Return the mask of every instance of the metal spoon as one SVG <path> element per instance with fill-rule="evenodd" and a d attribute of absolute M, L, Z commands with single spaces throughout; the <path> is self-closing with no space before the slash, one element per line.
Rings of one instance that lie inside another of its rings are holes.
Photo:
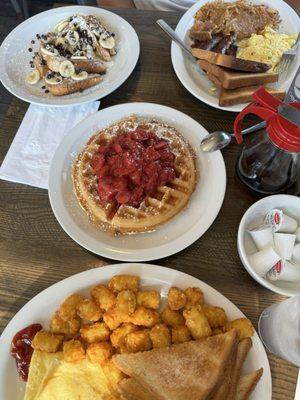
<path fill-rule="evenodd" d="M 221 131 L 216 131 L 212 133 L 207 135 L 201 142 L 200 147 L 202 151 L 207 152 L 211 152 L 215 151 L 220 150 L 229 145 L 234 135 L 227 132 Z M 249 133 L 254 132 L 265 127 L 266 125 L 266 121 L 263 121 L 251 127 L 247 128 L 242 131 L 242 135 L 245 135 Z"/>

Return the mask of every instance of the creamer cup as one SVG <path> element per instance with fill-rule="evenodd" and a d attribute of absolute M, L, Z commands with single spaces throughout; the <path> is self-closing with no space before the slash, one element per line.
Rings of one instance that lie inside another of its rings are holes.
<path fill-rule="evenodd" d="M 271 225 L 261 225 L 248 231 L 258 250 L 262 250 L 264 248 L 268 246 L 270 246 L 274 247 L 273 233 L 273 229 Z"/>
<path fill-rule="evenodd" d="M 269 211 L 266 216 L 265 221 L 266 224 L 270 224 L 273 228 L 274 232 L 289 233 L 293 233 L 296 231 L 297 227 L 297 221 L 293 218 L 283 213 L 283 211 L 279 209 L 274 209 L 270 211 Z"/>
<path fill-rule="evenodd" d="M 296 238 L 296 235 L 292 234 L 288 234 L 276 232 L 275 234 L 274 232 L 274 243 L 276 252 L 280 255 L 282 259 L 286 260 L 290 260 L 292 257 L 294 247 Z"/>
<path fill-rule="evenodd" d="M 269 270 L 281 259 L 278 253 L 276 253 L 276 252 L 272 246 L 267 246 L 267 247 L 259 251 L 258 252 L 248 256 L 248 260 L 251 266 L 260 276 L 264 277 Z"/>
<path fill-rule="evenodd" d="M 292 259 L 293 261 L 300 262 L 300 243 L 297 243 L 294 247 L 292 255 Z"/>
<path fill-rule="evenodd" d="M 266 276 L 269 280 L 274 281 L 280 280 L 292 282 L 296 281 L 300 281 L 300 265 L 295 264 L 286 260 L 280 260 L 267 274 Z"/>

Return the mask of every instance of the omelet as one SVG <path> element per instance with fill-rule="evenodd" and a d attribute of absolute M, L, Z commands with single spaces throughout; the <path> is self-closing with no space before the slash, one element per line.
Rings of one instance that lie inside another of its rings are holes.
<path fill-rule="evenodd" d="M 238 42 L 238 48 L 237 57 L 242 59 L 255 61 L 264 63 L 268 64 L 272 66 L 269 71 L 273 71 L 276 66 L 280 60 L 282 56 L 283 52 L 289 50 L 295 43 L 297 38 L 297 34 L 289 35 L 282 33 L 277 32 L 270 28 L 271 27 L 266 27 L 261 34 L 252 34 L 250 38 L 244 39 Z"/>
<path fill-rule="evenodd" d="M 24 400 L 111 400 L 115 399 L 109 388 L 107 380 L 101 367 L 99 364 L 92 363 L 85 359 L 77 363 L 68 363 L 63 360 L 62 352 L 54 353 L 47 353 L 39 350 L 35 350 L 32 357 L 30 365 L 29 374 Z"/>

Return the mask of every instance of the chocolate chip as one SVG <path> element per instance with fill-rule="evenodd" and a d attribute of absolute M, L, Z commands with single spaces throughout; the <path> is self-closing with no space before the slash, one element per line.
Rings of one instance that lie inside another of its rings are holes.
<path fill-rule="evenodd" d="M 47 86 L 42 86 L 42 89 L 45 89 L 46 87 Z"/>
<path fill-rule="evenodd" d="M 45 89 L 45 93 L 49 93 L 49 92 L 48 88 L 46 91 Z"/>
<path fill-rule="evenodd" d="M 60 79 L 58 78 L 56 78 L 56 82 L 60 82 Z"/>
<path fill-rule="evenodd" d="M 111 33 L 111 36 L 114 37 L 115 37 L 115 33 Z"/>
<path fill-rule="evenodd" d="M 79 89 L 79 92 L 82 93 L 83 91 L 83 89 Z"/>
<path fill-rule="evenodd" d="M 31 43 L 34 44 L 36 42 L 33 40 L 31 40 Z"/>
<path fill-rule="evenodd" d="M 32 48 L 28 48 L 28 51 L 31 52 L 32 52 Z"/>

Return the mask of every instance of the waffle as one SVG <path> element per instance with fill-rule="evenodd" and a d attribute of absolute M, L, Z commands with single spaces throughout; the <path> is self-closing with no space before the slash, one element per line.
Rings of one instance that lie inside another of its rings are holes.
<path fill-rule="evenodd" d="M 132 116 L 108 127 L 91 137 L 83 151 L 77 156 L 73 166 L 73 179 L 74 191 L 81 206 L 87 213 L 90 220 L 102 230 L 109 231 L 115 234 L 129 234 L 152 231 L 178 214 L 181 210 L 185 208 L 195 188 L 196 180 L 196 169 L 192 150 L 175 129 L 161 122 L 150 120 L 146 121 L 136 117 Z M 120 205 L 116 202 L 105 202 L 100 199 L 97 188 L 98 179 L 90 164 L 93 155 L 101 145 L 106 145 L 116 134 L 132 131 L 141 126 L 145 130 L 149 130 L 155 133 L 158 137 L 167 141 L 173 154 L 175 154 L 175 165 L 176 177 L 166 186 L 159 186 L 154 196 L 145 198 L 138 208 L 125 204 Z"/>

